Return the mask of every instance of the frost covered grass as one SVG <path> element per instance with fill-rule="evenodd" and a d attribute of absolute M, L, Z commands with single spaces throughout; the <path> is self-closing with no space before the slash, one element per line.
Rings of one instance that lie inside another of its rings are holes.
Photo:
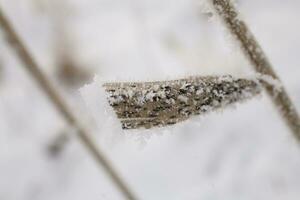
<path fill-rule="evenodd" d="M 137 145 L 144 148 L 147 143 L 157 136 L 178 134 L 189 126 L 196 127 L 200 127 L 206 117 L 209 117 L 210 112 L 215 111 L 221 116 L 224 110 L 231 108 L 237 109 L 235 105 L 248 100 L 256 96 L 262 91 L 259 83 L 255 77 L 237 78 L 230 76 L 196 76 L 182 79 L 162 81 L 140 82 L 109 82 L 96 75 L 92 83 L 87 84 L 80 89 L 81 95 L 89 111 L 92 115 L 96 128 L 95 132 L 100 135 L 100 141 L 105 145 L 119 145 L 129 140 L 136 141 Z M 129 112 L 126 110 L 134 107 L 138 107 L 137 111 Z M 137 123 L 131 123 L 127 120 L 137 120 Z M 153 117 L 152 110 L 159 116 Z M 186 120 L 190 123 L 177 123 Z M 157 106 L 165 109 L 155 109 Z"/>
<path fill-rule="evenodd" d="M 256 72 L 262 74 L 260 79 L 272 101 L 284 120 L 287 124 L 293 133 L 296 139 L 300 141 L 300 118 L 295 106 L 292 101 L 285 89 L 281 84 L 279 91 L 278 89 L 278 82 L 281 82 L 278 76 L 275 72 L 271 64 L 260 46 L 244 21 L 240 18 L 239 14 L 234 5 L 230 0 L 210 0 L 217 13 L 219 14 L 231 33 L 236 38 L 240 45 L 245 55 L 249 61 L 252 65 Z"/>
<path fill-rule="evenodd" d="M 127 129 L 160 127 L 168 125 L 172 125 L 185 120 L 194 115 L 200 115 L 218 109 L 222 109 L 231 104 L 244 101 L 244 100 L 254 96 L 260 92 L 260 86 L 254 81 L 234 78 L 231 76 L 222 76 L 218 77 L 208 76 L 199 77 L 199 76 L 189 77 L 189 78 L 170 81 L 152 82 L 137 82 L 105 83 L 104 86 L 108 95 L 109 104 L 113 107 L 122 124 L 122 129 Z"/>

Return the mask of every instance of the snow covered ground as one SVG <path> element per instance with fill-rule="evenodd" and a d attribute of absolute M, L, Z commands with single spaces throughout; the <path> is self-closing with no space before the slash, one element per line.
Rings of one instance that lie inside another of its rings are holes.
<path fill-rule="evenodd" d="M 75 111 L 88 116 L 94 136 L 101 147 L 140 199 L 151 200 L 194 200 L 198 199 L 213 200 L 227 199 L 231 200 L 300 199 L 300 148 L 265 94 L 259 97 L 220 112 L 198 117 L 166 129 L 148 132 L 144 131 L 130 132 L 123 131 L 112 121 L 106 124 L 109 113 L 103 113 L 97 89 L 87 86 L 79 92 L 79 87 L 68 89 L 56 76 L 55 49 L 64 49 L 66 44 L 71 46 L 67 49 L 72 51 L 73 59 L 93 75 L 80 86 L 90 83 L 94 74 L 106 80 L 154 80 L 173 79 L 189 75 L 230 74 L 237 76 L 247 76 L 252 73 L 251 68 L 220 23 L 211 19 L 209 14 L 201 12 L 200 0 L 71 0 L 66 1 L 52 0 L 0 0 L 0 5 L 11 20 L 36 59 L 46 73 L 56 82 L 58 87 L 72 104 Z M 103 171 L 100 171 L 76 137 L 72 137 L 60 154 L 55 156 L 49 154 L 48 147 L 52 140 L 63 132 L 73 133 L 23 68 L 11 49 L 1 36 L 0 41 L 0 111 L 0 200 L 73 200 L 90 199 L 119 200 L 123 199 Z M 299 57 L 300 45 L 299 35 L 300 31 L 300 2 L 296 0 L 237 0 L 238 7 L 271 61 L 300 112 L 300 61 Z M 57 46 L 57 32 L 65 35 L 67 42 Z M 63 27 L 64 31 L 58 31 L 57 27 Z"/>

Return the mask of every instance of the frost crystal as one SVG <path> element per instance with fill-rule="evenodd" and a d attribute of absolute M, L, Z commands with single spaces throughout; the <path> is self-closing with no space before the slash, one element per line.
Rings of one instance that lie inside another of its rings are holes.
<path fill-rule="evenodd" d="M 230 104 L 247 99 L 257 94 L 261 91 L 259 84 L 253 80 L 241 79 L 237 79 L 230 76 L 224 76 L 218 77 L 212 76 L 198 77 L 184 79 L 156 82 L 147 82 L 107 83 L 103 85 L 108 95 L 108 101 L 115 111 L 122 124 L 123 129 L 147 128 L 167 126 L 187 119 L 193 115 L 199 115 L 218 108 L 222 108 Z"/>

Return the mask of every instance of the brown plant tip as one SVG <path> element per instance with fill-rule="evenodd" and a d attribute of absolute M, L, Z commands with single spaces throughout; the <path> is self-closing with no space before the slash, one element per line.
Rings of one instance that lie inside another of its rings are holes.
<path fill-rule="evenodd" d="M 184 79 L 173 80 L 169 81 L 145 82 L 108 83 L 103 85 L 108 95 L 107 98 L 109 103 L 113 108 L 122 124 L 122 129 L 129 129 L 161 127 L 178 123 L 185 120 L 194 115 L 200 115 L 234 103 L 239 102 L 259 94 L 261 90 L 260 86 L 256 81 L 237 78 L 230 76 L 197 76 Z"/>
<path fill-rule="evenodd" d="M 64 58 L 60 60 L 59 61 L 58 66 L 59 66 L 56 72 L 56 76 L 57 76 L 59 81 L 65 86 L 69 88 L 76 88 L 78 87 L 92 78 L 92 72 L 89 70 L 81 66 L 79 66 L 70 58 Z"/>

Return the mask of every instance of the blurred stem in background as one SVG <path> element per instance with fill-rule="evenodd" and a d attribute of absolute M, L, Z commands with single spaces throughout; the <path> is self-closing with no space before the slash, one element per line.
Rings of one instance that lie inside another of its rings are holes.
<path fill-rule="evenodd" d="M 55 75 L 60 83 L 64 86 L 65 89 L 76 89 L 86 82 L 92 78 L 93 74 L 92 69 L 87 66 L 85 66 L 81 63 L 76 54 L 79 45 L 77 40 L 75 38 L 75 32 L 72 26 L 74 19 L 76 19 L 77 13 L 76 6 L 68 0 L 61 1 L 59 0 L 33 0 L 35 7 L 41 12 L 46 13 L 47 17 L 51 23 L 51 27 L 54 40 L 53 50 L 55 69 Z"/>
<path fill-rule="evenodd" d="M 4 67 L 3 67 L 3 62 L 0 56 L 0 85 L 3 78 L 3 73 L 4 73 Z M 1 56 L 1 55 L 0 55 Z"/>
<path fill-rule="evenodd" d="M 238 12 L 230 0 L 210 0 L 212 3 L 217 13 L 218 13 L 229 30 L 234 37 L 239 43 L 244 54 L 248 59 L 257 73 L 259 73 L 262 78 L 261 81 L 268 95 L 269 95 L 275 106 L 280 113 L 283 119 L 293 133 L 296 139 L 300 142 L 300 119 L 295 106 L 292 101 L 282 84 L 278 76 L 275 72 L 271 64 L 254 36 L 249 29 L 245 22 L 240 19 Z M 270 78 L 281 83 L 281 86 L 278 90 L 277 85 L 270 84 L 269 78 Z"/>
<path fill-rule="evenodd" d="M 76 54 L 76 50 L 78 45 L 74 37 L 74 32 L 71 26 L 72 22 L 76 16 L 76 9 L 75 5 L 71 3 L 67 0 L 62 1 L 58 0 L 33 0 L 33 4 L 38 11 L 46 14 L 51 24 L 52 32 L 54 41 L 53 50 L 54 66 L 55 72 L 55 77 L 64 91 L 71 96 L 73 101 L 76 101 L 77 99 L 72 92 L 73 90 L 77 90 L 78 88 L 92 79 L 93 73 L 91 69 L 83 65 L 77 58 Z M 71 133 L 70 127 L 66 127 L 58 132 L 56 136 L 50 141 L 48 148 L 50 155 L 58 156 L 64 148 L 65 145 L 69 142 Z M 76 104 L 78 102 L 73 102 Z"/>
<path fill-rule="evenodd" d="M 110 162 L 91 137 L 90 133 L 82 125 L 78 119 L 71 110 L 67 102 L 63 99 L 61 95 L 50 80 L 40 69 L 40 68 L 31 55 L 11 25 L 11 24 L 2 11 L 0 7 L 0 26 L 4 33 L 4 37 L 7 41 L 16 54 L 23 64 L 22 66 L 26 69 L 39 86 L 45 93 L 54 106 L 66 121 L 69 124 L 76 129 L 78 137 L 82 143 L 93 157 L 96 162 L 105 170 L 109 177 L 126 199 L 137 199 L 131 190 L 128 185 L 120 176 L 116 171 Z"/>
<path fill-rule="evenodd" d="M 53 0 L 49 2 L 48 8 L 49 12 L 49 17 L 52 21 L 54 33 L 54 55 L 56 63 L 56 75 L 59 81 L 67 88 L 76 89 L 91 79 L 93 74 L 90 68 L 83 66 L 77 58 L 75 51 L 77 48 L 77 44 L 74 38 L 74 32 L 69 22 L 74 18 L 76 14 L 76 10 L 73 5 L 67 1 Z"/>

